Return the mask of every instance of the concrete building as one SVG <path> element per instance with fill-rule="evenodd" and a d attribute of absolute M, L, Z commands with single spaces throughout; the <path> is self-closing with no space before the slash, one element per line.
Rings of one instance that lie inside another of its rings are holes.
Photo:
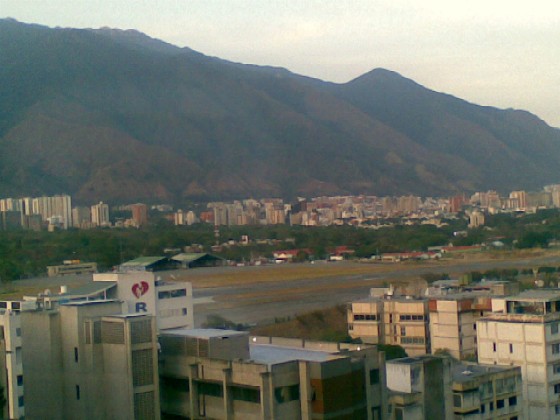
<path fill-rule="evenodd" d="M 117 300 L 123 303 L 123 313 L 152 315 L 156 317 L 157 330 L 185 327 L 190 328 L 194 327 L 192 285 L 187 282 L 165 282 L 159 277 L 150 272 L 129 272 L 127 273 L 100 273 L 92 275 L 94 281 L 69 291 L 66 286 L 62 286 L 60 294 L 42 294 L 38 296 L 24 296 L 24 301 L 33 303 L 37 307 L 48 309 L 55 309 L 63 302 L 74 302 L 108 300 Z"/>
<path fill-rule="evenodd" d="M 251 337 L 245 332 L 218 330 L 180 330 L 164 331 L 160 337 L 161 349 L 161 376 L 162 413 L 193 418 L 205 417 L 217 419 L 318 419 L 343 418 L 381 419 L 384 412 L 384 360 L 374 346 L 303 341 L 296 339 L 276 339 L 265 337 Z"/>
<path fill-rule="evenodd" d="M 453 415 L 454 420 L 519 419 L 523 418 L 523 401 L 521 371 L 520 367 L 506 367 L 491 365 L 465 364 L 455 364 L 452 369 Z"/>
<path fill-rule="evenodd" d="M 72 209 L 72 213 L 73 227 L 80 228 L 87 228 L 91 226 L 92 222 L 91 213 L 91 208 L 79 206 Z"/>
<path fill-rule="evenodd" d="M 430 345 L 428 300 L 423 298 L 415 298 L 408 296 L 397 296 L 386 294 L 378 297 L 372 296 L 365 299 L 353 302 L 349 306 L 347 315 L 349 334 L 352 338 L 360 338 L 363 342 L 371 344 L 383 344 L 398 345 L 404 348 L 409 356 L 414 356 L 429 353 Z"/>
<path fill-rule="evenodd" d="M 431 354 L 435 353 L 439 350 L 445 350 L 453 357 L 459 360 L 471 359 L 476 361 L 477 344 L 476 320 L 492 311 L 492 300 L 489 295 L 470 292 L 465 292 L 430 298 L 429 307 Z"/>
<path fill-rule="evenodd" d="M 504 313 L 491 313 L 477 322 L 478 358 L 481 363 L 489 364 L 521 366 L 523 381 L 523 390 L 527 406 L 525 416 L 527 418 L 545 419 L 560 418 L 560 290 L 556 289 L 526 291 L 517 296 L 505 298 L 503 302 Z"/>
<path fill-rule="evenodd" d="M 160 419 L 157 347 L 155 321 L 153 317 L 136 314 L 122 314 L 122 306 L 120 301 L 95 301 L 69 302 L 54 310 L 42 309 L 22 312 L 22 355 L 25 378 L 26 398 L 25 402 L 26 418 L 45 419 L 109 419 Z"/>
<path fill-rule="evenodd" d="M 0 383 L 5 401 L 4 409 L 1 418 L 6 419 L 22 419 L 26 416 L 24 404 L 24 381 L 22 359 L 22 355 L 21 320 L 18 311 L 10 309 L 8 302 L 0 302 L 0 344 L 0 373 Z"/>
<path fill-rule="evenodd" d="M 386 379 L 389 392 L 389 419 L 402 420 L 453 419 L 451 386 L 452 382 L 452 359 L 425 355 L 424 356 L 403 358 L 386 361 Z"/>
<path fill-rule="evenodd" d="M 107 290 L 107 297 L 122 300 L 126 306 L 125 310 L 129 313 L 142 313 L 156 316 L 158 330 L 183 327 L 194 328 L 192 285 L 187 282 L 166 282 L 151 272 L 129 272 L 127 273 L 100 273 L 93 276 L 94 283 L 101 285 L 107 284 L 114 286 Z"/>
<path fill-rule="evenodd" d="M 518 419 L 523 417 L 523 403 L 520 367 L 468 364 L 454 362 L 452 358 L 426 355 L 418 357 L 391 360 L 386 363 L 386 379 L 389 392 L 389 418 L 407 420 L 444 419 L 468 420 L 503 419 Z"/>
<path fill-rule="evenodd" d="M 103 202 L 99 202 L 98 204 L 91 206 L 91 221 L 94 226 L 99 226 L 103 227 L 106 226 L 110 226 L 109 211 L 109 206 Z"/>
<path fill-rule="evenodd" d="M 132 215 L 132 219 L 135 226 L 138 227 L 146 225 L 148 222 L 148 208 L 144 203 L 140 203 L 130 205 Z"/>

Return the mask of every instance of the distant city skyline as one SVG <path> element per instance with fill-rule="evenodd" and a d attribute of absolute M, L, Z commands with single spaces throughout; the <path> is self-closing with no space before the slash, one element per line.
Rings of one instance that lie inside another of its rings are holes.
<path fill-rule="evenodd" d="M 451 2 L 428 0 L 423 2 L 382 0 L 329 2 L 307 1 L 192 1 L 162 0 L 158 2 L 101 0 L 94 4 L 81 0 L 70 2 L 55 0 L 50 2 L 3 0 L 0 16 L 55 27 L 97 28 L 105 26 L 122 29 L 136 29 L 148 35 L 182 47 L 186 46 L 204 54 L 242 63 L 284 67 L 296 73 L 339 83 L 344 83 L 378 67 L 396 71 L 433 90 L 444 92 L 481 105 L 521 109 L 534 113 L 552 126 L 560 127 L 560 113 L 557 99 L 560 92 L 560 74 L 557 70 L 560 54 L 556 44 L 560 36 L 560 3 L 541 0 L 530 2 L 493 1 Z"/>

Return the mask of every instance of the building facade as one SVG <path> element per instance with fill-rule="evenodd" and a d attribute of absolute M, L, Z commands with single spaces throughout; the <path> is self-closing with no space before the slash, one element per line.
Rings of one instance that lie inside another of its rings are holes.
<path fill-rule="evenodd" d="M 378 297 L 370 297 L 359 301 L 353 302 L 349 305 L 347 318 L 348 322 L 349 335 L 353 338 L 360 338 L 363 342 L 371 344 L 381 344 L 398 345 L 404 348 L 409 356 L 421 355 L 429 352 L 430 344 L 428 300 L 422 298 L 400 297 L 386 295 Z"/>
<path fill-rule="evenodd" d="M 526 291 L 517 296 L 505 298 L 504 312 L 491 314 L 477 321 L 478 355 L 479 363 L 520 366 L 523 380 L 523 390 L 526 402 L 526 418 L 538 418 L 545 419 L 560 418 L 560 292 L 557 288 Z"/>
<path fill-rule="evenodd" d="M 160 338 L 161 352 L 162 413 L 191 418 L 207 417 L 217 419 L 321 419 L 340 418 L 381 419 L 384 412 L 384 389 L 383 358 L 379 356 L 375 346 L 313 342 L 294 339 L 275 339 L 267 337 L 250 337 L 247 333 L 219 330 L 173 330 L 163 332 Z"/>

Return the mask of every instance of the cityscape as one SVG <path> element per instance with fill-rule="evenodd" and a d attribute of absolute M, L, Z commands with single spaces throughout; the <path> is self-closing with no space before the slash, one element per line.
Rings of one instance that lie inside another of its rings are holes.
<path fill-rule="evenodd" d="M 551 2 L 470 2 L 355 0 L 348 2 L 281 1 L 139 2 L 108 0 L 90 2 L 2 0 L 0 11 L 0 409 L 1 420 L 560 420 L 560 150 L 559 73 L 560 6 Z"/>
<path fill-rule="evenodd" d="M 151 206 L 141 203 L 115 206 L 113 210 L 130 213 L 130 217 L 111 220 L 109 204 L 102 202 L 89 206 L 72 206 L 72 197 L 68 195 L 57 195 L 48 197 L 0 198 L 0 211 L 3 229 L 21 228 L 35 230 L 46 228 L 47 230 L 75 228 L 86 229 L 97 227 L 140 227 L 147 224 L 150 209 L 166 214 L 175 225 L 192 225 L 196 223 L 207 223 L 219 226 L 270 225 L 281 224 L 311 226 L 349 225 L 377 228 L 388 225 L 383 220 L 399 219 L 407 222 L 439 225 L 442 219 L 466 210 L 470 218 L 469 227 L 477 227 L 484 224 L 484 214 L 511 213 L 534 213 L 539 209 L 560 208 L 560 184 L 551 184 L 536 192 L 524 191 L 512 191 L 506 196 L 500 196 L 497 191 L 477 192 L 470 196 L 460 195 L 445 198 L 409 196 L 392 197 L 356 196 L 315 197 L 310 199 L 300 198 L 295 202 L 286 203 L 281 199 L 249 199 L 230 202 L 211 202 L 206 205 L 206 210 L 198 211 L 173 210 L 173 206 L 165 204 Z"/>

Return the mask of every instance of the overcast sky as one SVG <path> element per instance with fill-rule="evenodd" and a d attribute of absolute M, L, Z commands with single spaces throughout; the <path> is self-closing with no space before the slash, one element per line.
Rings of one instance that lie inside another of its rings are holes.
<path fill-rule="evenodd" d="M 378 67 L 394 70 L 431 89 L 448 93 L 478 104 L 530 110 L 551 125 L 560 127 L 560 0 L 422 0 L 317 0 L 95 0 L 0 0 L 0 17 L 11 17 L 23 22 L 65 27 L 96 28 L 105 26 L 123 29 L 134 29 L 179 46 L 187 46 L 204 54 L 238 62 L 285 67 L 293 72 L 334 82 L 345 82 Z"/>

